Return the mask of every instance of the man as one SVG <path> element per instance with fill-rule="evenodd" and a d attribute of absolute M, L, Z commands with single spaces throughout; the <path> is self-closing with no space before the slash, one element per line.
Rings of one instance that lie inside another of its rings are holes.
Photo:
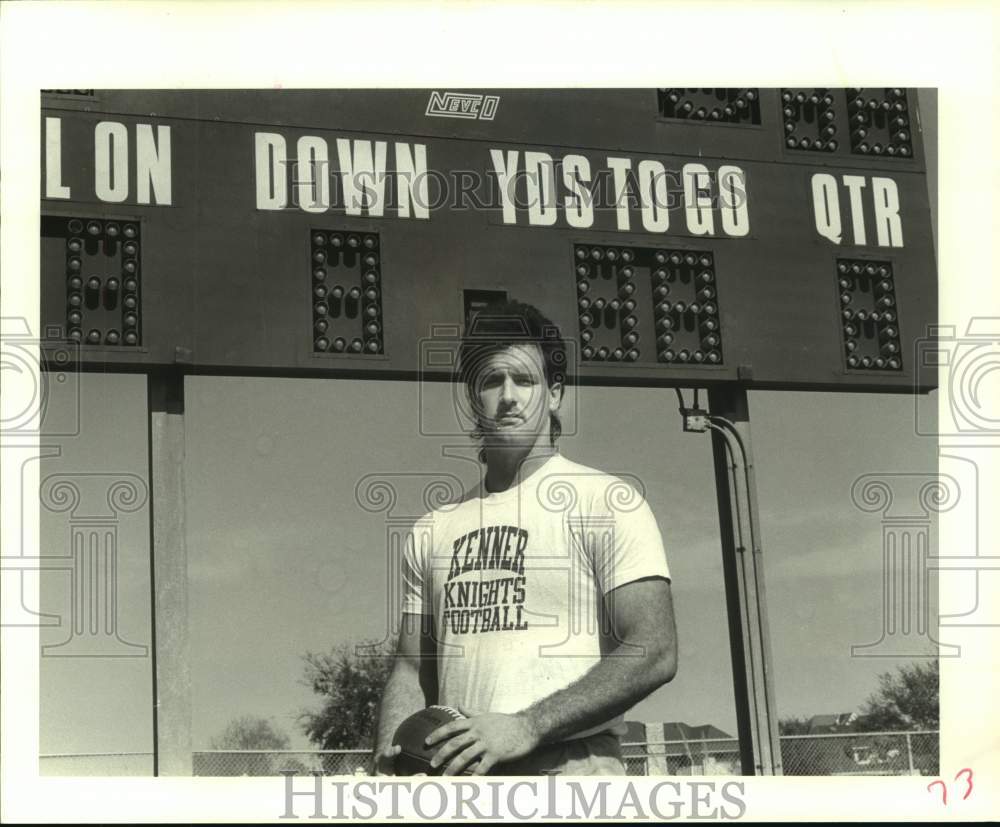
<path fill-rule="evenodd" d="M 556 327 L 533 306 L 511 302 L 483 309 L 463 338 L 460 361 L 486 469 L 481 483 L 458 502 L 433 512 L 417 522 L 403 560 L 403 615 L 396 659 L 381 702 L 376 745 L 377 772 L 389 774 L 399 748 L 390 746 L 395 729 L 407 716 L 431 704 L 449 705 L 468 717 L 439 727 L 426 740 L 438 749 L 432 763 L 446 774 L 625 774 L 619 742 L 627 709 L 676 675 L 677 649 L 668 565 L 656 521 L 642 497 L 619 479 L 564 459 L 556 450 L 567 351 Z"/>

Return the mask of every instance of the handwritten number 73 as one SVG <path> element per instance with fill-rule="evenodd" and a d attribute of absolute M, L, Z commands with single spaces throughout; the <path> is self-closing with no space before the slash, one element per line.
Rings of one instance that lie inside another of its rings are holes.
<path fill-rule="evenodd" d="M 974 786 L 973 781 L 973 771 L 969 768 L 962 768 L 956 775 L 954 780 L 958 781 L 960 777 L 964 777 L 965 781 L 965 790 L 961 800 L 966 800 L 972 792 Z M 947 805 L 947 797 L 948 791 L 944 781 L 939 778 L 927 785 L 927 790 L 931 791 L 934 787 L 939 786 L 943 805 Z"/>

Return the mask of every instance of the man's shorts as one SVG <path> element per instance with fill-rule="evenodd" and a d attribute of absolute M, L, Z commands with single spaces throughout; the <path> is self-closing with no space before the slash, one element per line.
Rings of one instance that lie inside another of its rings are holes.
<path fill-rule="evenodd" d="M 503 776 L 556 774 L 573 776 L 604 775 L 622 776 L 626 774 L 619 736 L 609 732 L 603 732 L 594 735 L 543 746 L 521 759 L 496 765 L 490 774 Z"/>

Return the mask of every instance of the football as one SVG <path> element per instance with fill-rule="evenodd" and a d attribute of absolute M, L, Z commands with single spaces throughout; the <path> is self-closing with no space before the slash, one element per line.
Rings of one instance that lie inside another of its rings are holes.
<path fill-rule="evenodd" d="M 440 743 L 430 747 L 425 746 L 424 739 L 437 728 L 452 721 L 466 717 L 451 707 L 435 705 L 421 710 L 407 718 L 399 725 L 393 737 L 392 744 L 401 746 L 401 751 L 395 758 L 394 769 L 395 775 L 406 776 L 422 773 L 430 775 L 440 775 L 445 766 L 431 768 L 430 761 L 441 745 Z"/>

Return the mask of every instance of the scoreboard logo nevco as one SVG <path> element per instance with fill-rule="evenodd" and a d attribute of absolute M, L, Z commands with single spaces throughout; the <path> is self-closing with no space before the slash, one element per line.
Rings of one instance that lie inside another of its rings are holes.
<path fill-rule="evenodd" d="M 435 91 L 431 93 L 425 113 L 428 116 L 486 120 L 493 120 L 499 104 L 499 96 L 449 92 L 441 93 Z"/>

